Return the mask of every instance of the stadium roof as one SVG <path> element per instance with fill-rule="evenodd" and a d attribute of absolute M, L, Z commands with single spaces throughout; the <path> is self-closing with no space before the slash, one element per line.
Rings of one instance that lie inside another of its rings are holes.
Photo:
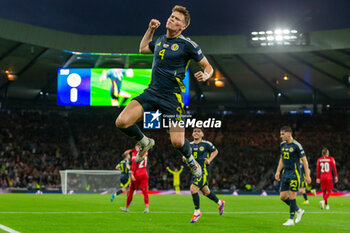
<path fill-rule="evenodd" d="M 206 100 L 205 104 L 215 106 L 275 106 L 279 104 L 312 104 L 312 103 L 350 105 L 350 88 L 344 79 L 350 75 L 350 20 L 344 9 L 349 9 L 347 1 L 341 1 L 337 4 L 321 1 L 299 5 L 285 1 L 274 6 L 267 1 L 263 6 L 250 7 L 245 3 L 239 3 L 235 1 L 216 1 L 216 8 L 210 7 L 209 1 L 202 1 L 201 7 L 195 3 L 185 4 L 190 9 L 192 16 L 192 25 L 184 33 L 200 44 L 202 49 L 218 72 L 216 78 L 224 83 L 224 87 L 216 87 L 214 78 L 206 84 L 199 84 L 192 79 L 190 97 L 193 103 L 200 104 L 201 94 Z M 74 54 L 70 51 L 106 53 L 137 53 L 139 42 L 147 26 L 149 18 L 158 15 L 164 22 L 172 6 L 164 1 L 156 1 L 144 3 L 137 1 L 138 5 L 132 9 L 131 4 L 126 2 L 102 1 L 100 6 L 85 4 L 79 8 L 77 4 L 66 1 L 53 2 L 49 5 L 35 2 L 29 6 L 23 6 L 17 2 L 3 1 L 9 12 L 3 12 L 5 7 L 0 9 L 2 19 L 0 19 L 0 69 L 9 70 L 18 77 L 16 81 L 8 83 L 0 78 L 0 90 L 4 95 L 6 86 L 9 99 L 18 100 L 38 100 L 40 91 L 49 93 L 49 99 L 55 99 L 56 85 L 56 69 L 63 67 L 107 67 L 133 67 L 137 68 L 151 67 L 152 57 L 144 57 L 120 54 L 108 55 Z M 309 44 L 302 46 L 270 47 L 250 47 L 247 42 L 249 33 L 254 30 L 273 29 L 272 19 L 279 19 L 283 22 L 289 21 L 297 29 L 309 33 Z M 197 70 L 197 66 L 191 65 L 191 71 Z M 336 16 L 330 9 L 338 9 Z M 158 5 L 156 11 L 151 3 Z M 116 29 L 109 33 L 110 26 Z M 224 9 L 225 14 L 217 11 Z M 205 13 L 209 8 L 212 13 Z M 290 79 L 284 80 L 285 74 Z"/>

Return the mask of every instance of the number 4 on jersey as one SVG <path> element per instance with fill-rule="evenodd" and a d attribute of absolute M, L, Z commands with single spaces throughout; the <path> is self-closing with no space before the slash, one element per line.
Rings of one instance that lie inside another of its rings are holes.
<path fill-rule="evenodd" d="M 159 53 L 159 55 L 161 58 L 163 60 L 165 52 L 165 49 L 162 49 Z"/>

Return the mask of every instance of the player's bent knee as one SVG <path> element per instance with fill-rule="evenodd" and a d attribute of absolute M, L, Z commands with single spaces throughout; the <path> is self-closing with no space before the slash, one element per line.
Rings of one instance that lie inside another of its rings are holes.
<path fill-rule="evenodd" d="M 194 194 L 198 192 L 199 191 L 197 187 L 193 185 L 192 184 L 190 188 L 191 194 Z"/>
<path fill-rule="evenodd" d="M 283 201 L 287 199 L 288 199 L 288 195 L 286 194 L 281 194 L 280 197 L 281 200 Z"/>
<path fill-rule="evenodd" d="M 178 148 L 179 148 L 183 147 L 184 143 L 185 142 L 180 140 L 174 139 L 176 140 L 172 140 L 172 143 L 173 147 Z"/>
<path fill-rule="evenodd" d="M 210 193 L 210 191 L 205 191 L 204 190 L 203 195 L 208 196 Z"/>
<path fill-rule="evenodd" d="M 289 197 L 289 199 L 293 200 L 291 199 L 296 199 L 296 192 L 292 191 L 289 191 L 288 195 Z"/>
<path fill-rule="evenodd" d="M 118 117 L 115 122 L 116 127 L 119 128 L 125 128 L 129 127 L 127 124 L 126 120 L 121 117 Z"/>

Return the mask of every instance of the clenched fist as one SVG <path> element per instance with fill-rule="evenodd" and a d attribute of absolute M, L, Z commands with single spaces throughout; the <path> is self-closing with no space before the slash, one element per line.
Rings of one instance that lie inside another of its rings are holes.
<path fill-rule="evenodd" d="M 152 19 L 149 24 L 149 28 L 153 30 L 157 29 L 160 25 L 162 23 L 158 22 L 160 21 L 156 19 Z"/>
<path fill-rule="evenodd" d="M 209 75 L 207 73 L 200 71 L 199 71 L 195 73 L 194 76 L 197 80 L 199 82 L 204 82 L 208 80 L 209 79 Z"/>

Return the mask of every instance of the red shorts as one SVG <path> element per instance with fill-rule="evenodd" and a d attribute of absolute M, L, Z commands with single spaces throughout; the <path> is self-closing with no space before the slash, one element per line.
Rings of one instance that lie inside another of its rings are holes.
<path fill-rule="evenodd" d="M 131 183 L 130 188 L 134 190 L 138 188 L 142 190 L 143 189 L 147 189 L 148 187 L 148 176 L 142 176 L 138 177 L 135 177 L 136 180 L 134 181 L 131 180 Z"/>
<path fill-rule="evenodd" d="M 320 184 L 321 186 L 322 191 L 327 191 L 325 190 L 329 191 L 332 191 L 334 189 L 333 184 L 333 180 L 321 180 Z"/>

